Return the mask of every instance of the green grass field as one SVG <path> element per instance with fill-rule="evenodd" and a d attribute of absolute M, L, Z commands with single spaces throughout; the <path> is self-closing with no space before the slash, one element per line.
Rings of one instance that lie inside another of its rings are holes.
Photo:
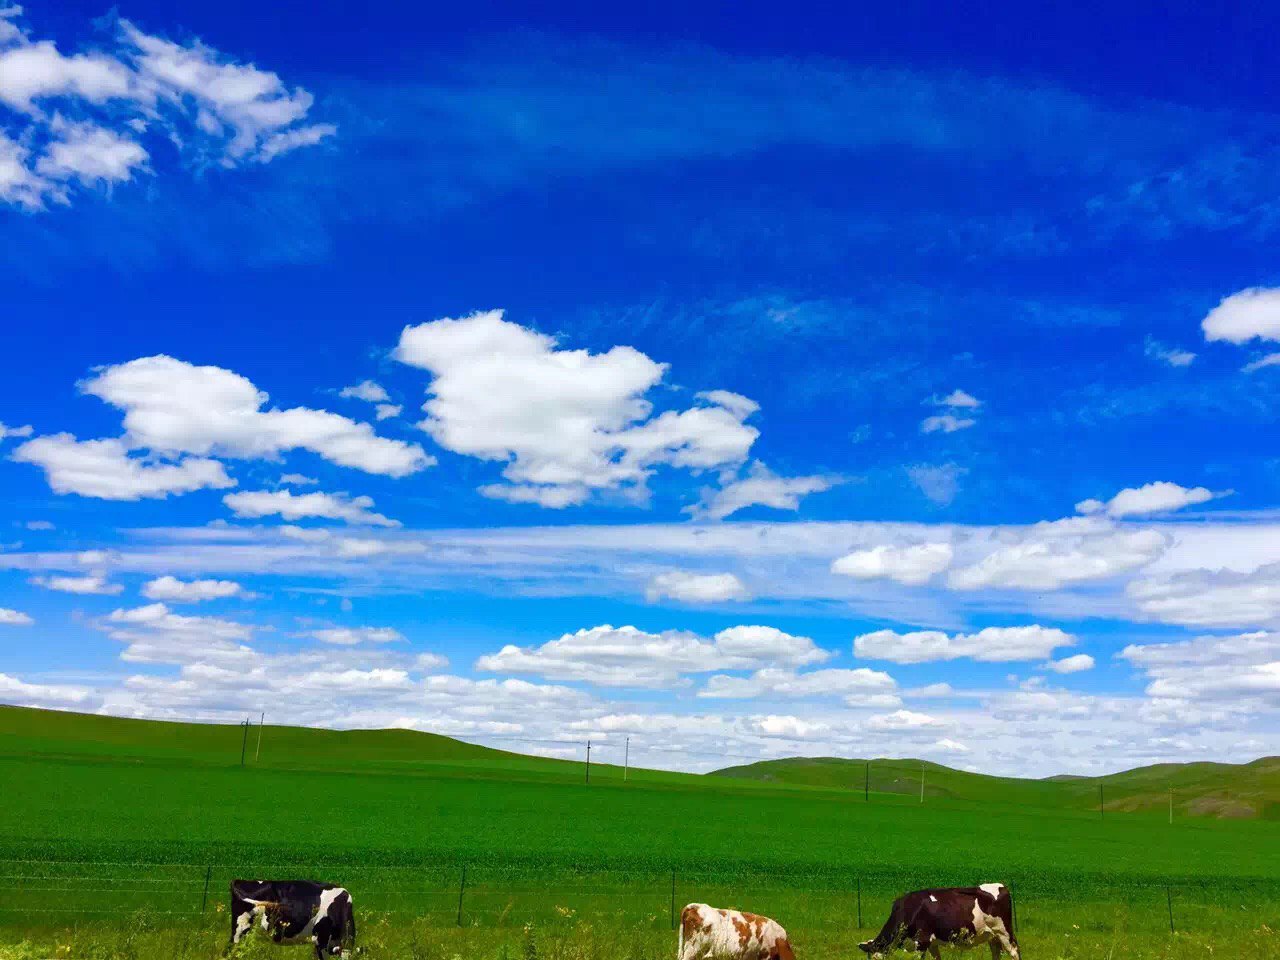
<path fill-rule="evenodd" d="M 527 757 L 405 731 L 338 732 L 268 727 L 255 763 L 256 729 L 242 768 L 238 727 L 152 723 L 2 708 L 0 726 L 0 956 L 213 957 L 227 936 L 219 912 L 231 876 L 269 873 L 323 878 L 349 886 L 360 908 L 362 942 L 373 956 L 569 960 L 671 957 L 671 908 L 696 899 L 768 913 L 786 924 L 808 956 L 851 956 L 852 943 L 881 922 L 894 895 L 919 886 L 1001 880 L 1014 888 L 1020 934 L 1032 957 L 1205 955 L 1280 956 L 1280 824 L 1264 816 L 1234 819 L 1193 799 L 1231 790 L 1264 813 L 1274 800 L 1275 761 L 1215 771 L 1177 768 L 1106 778 L 1108 816 L 1099 816 L 1095 781 L 1011 781 L 927 767 L 925 803 L 919 803 L 919 764 L 873 761 L 870 799 L 864 801 L 862 764 L 800 761 L 696 776 L 595 767 L 588 786 L 581 764 Z M 1161 780 L 1175 783 L 1175 822 L 1168 824 L 1167 806 L 1125 800 L 1150 795 Z"/>

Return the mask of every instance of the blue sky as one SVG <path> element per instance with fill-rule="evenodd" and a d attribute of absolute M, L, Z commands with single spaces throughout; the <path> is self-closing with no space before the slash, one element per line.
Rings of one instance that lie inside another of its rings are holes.
<path fill-rule="evenodd" d="M 566 756 L 587 736 L 656 764 L 678 747 L 702 770 L 724 755 L 921 755 L 962 766 L 1031 774 L 1108 770 L 1156 760 L 1252 758 L 1280 747 L 1279 461 L 1265 440 L 1279 408 L 1280 274 L 1271 255 L 1280 227 L 1280 161 L 1264 15 L 1228 20 L 1213 10 L 1051 12 L 997 4 L 977 13 L 918 3 L 823 14 L 758 5 L 609 11 L 577 5 L 361 10 L 331 3 L 270 18 L 221 5 L 61 5 L 0 11 L 0 230 L 6 314 L 0 450 L 0 700 L 142 716 L 231 719 L 265 710 L 276 720 L 336 726 L 404 725 Z"/>

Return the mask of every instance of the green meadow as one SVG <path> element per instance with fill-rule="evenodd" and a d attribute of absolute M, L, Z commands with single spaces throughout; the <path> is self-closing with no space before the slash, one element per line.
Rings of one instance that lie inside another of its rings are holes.
<path fill-rule="evenodd" d="M 258 756 L 256 727 L 245 744 L 239 727 L 158 723 L 0 707 L 0 956 L 213 957 L 225 947 L 225 891 L 232 876 L 269 874 L 329 880 L 349 887 L 358 906 L 361 943 L 372 956 L 569 960 L 668 957 L 675 951 L 672 911 L 695 900 L 767 913 L 787 926 L 806 955 L 853 956 L 853 944 L 882 922 L 894 895 L 921 886 L 1003 881 L 1014 890 L 1019 935 L 1029 956 L 1280 956 L 1280 823 L 1275 819 L 1277 763 L 1148 768 L 1103 779 L 1106 810 L 1099 810 L 1097 780 L 1012 781 L 924 765 L 924 802 L 917 761 L 780 761 L 694 776 L 593 765 L 589 784 L 582 763 L 528 757 L 407 731 L 338 732 L 267 726 Z M 259 944 L 241 947 L 244 956 L 273 955 Z"/>

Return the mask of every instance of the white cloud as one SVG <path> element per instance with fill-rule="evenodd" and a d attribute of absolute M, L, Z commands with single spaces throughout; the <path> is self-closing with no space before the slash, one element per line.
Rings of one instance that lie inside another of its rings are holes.
<path fill-rule="evenodd" d="M 1198 570 L 1134 581 L 1127 586 L 1126 593 L 1144 615 L 1164 622 L 1195 626 L 1245 626 L 1280 622 L 1280 563 L 1271 563 L 1249 572 L 1222 570 Z"/>
<path fill-rule="evenodd" d="M 166 454 L 184 453 L 242 458 L 274 458 L 292 449 L 306 449 L 338 465 L 399 478 L 422 470 L 434 462 L 419 446 L 377 436 L 369 425 L 330 412 L 302 407 L 262 409 L 270 398 L 250 381 L 232 371 L 212 366 L 198 366 L 159 354 L 104 368 L 81 386 L 82 390 L 124 411 L 124 425 L 130 445 Z"/>
<path fill-rule="evenodd" d="M 941 738 L 932 745 L 934 749 L 944 753 L 966 753 L 970 752 L 970 748 L 960 742 L 947 738 Z"/>
<path fill-rule="evenodd" d="M 192 603 L 238 596 L 243 593 L 243 589 L 239 583 L 227 580 L 205 579 L 186 581 L 168 575 L 148 581 L 142 588 L 142 594 L 149 599 L 173 602 Z"/>
<path fill-rule="evenodd" d="M 65 685 L 49 685 L 28 683 L 8 674 L 0 673 L 0 702 L 17 706 L 66 708 L 77 707 L 85 707 L 96 703 L 97 699 L 93 691 L 84 687 Z"/>
<path fill-rule="evenodd" d="M 730 406 L 717 404 L 710 393 L 702 395 L 705 405 L 652 417 L 652 405 L 644 396 L 662 381 L 667 367 L 631 347 L 616 346 L 602 353 L 559 348 L 553 338 L 505 320 L 501 309 L 448 318 L 404 328 L 394 357 L 432 375 L 422 428 L 447 450 L 505 464 L 502 474 L 511 486 L 489 485 L 485 495 L 561 507 L 579 501 L 591 492 L 621 488 L 639 492 L 655 466 L 662 464 L 693 469 L 719 468 L 743 461 L 759 432 L 742 421 L 750 412 L 737 395 L 720 395 Z M 572 493 L 556 495 L 552 488 L 564 488 Z"/>
<path fill-rule="evenodd" d="M 18 447 L 11 456 L 14 461 L 33 464 L 43 469 L 50 487 L 56 494 L 72 494 L 110 500 L 136 500 L 146 498 L 164 498 L 171 494 L 181 494 L 205 488 L 225 489 L 236 485 L 218 461 L 190 456 L 169 463 L 152 457 L 132 455 L 123 442 L 116 439 L 80 441 L 67 432 L 35 438 Z"/>
<path fill-rule="evenodd" d="M 400 415 L 403 409 L 402 406 L 394 404 L 377 404 L 375 407 L 375 416 L 378 421 L 389 419 Z"/>
<path fill-rule="evenodd" d="M 646 597 L 652 602 L 665 598 L 687 603 L 715 603 L 750 599 L 750 593 L 740 579 L 732 573 L 705 574 L 682 570 L 673 570 L 658 574 L 652 578 L 646 590 Z"/>
<path fill-rule="evenodd" d="M 1158 360 L 1172 367 L 1186 367 L 1192 364 L 1196 357 L 1195 353 L 1179 348 L 1169 347 L 1148 336 L 1145 342 L 1144 353 L 1150 358 Z"/>
<path fill-rule="evenodd" d="M 797 511 L 802 497 L 815 493 L 824 492 L 843 482 L 842 478 L 826 476 L 783 477 L 775 474 L 762 462 L 754 461 L 745 476 L 730 480 L 717 489 L 709 488 L 702 491 L 702 501 L 697 505 L 685 509 L 696 518 L 722 520 L 747 507 L 759 505 L 781 510 Z"/>
<path fill-rule="evenodd" d="M 32 583 L 50 590 L 81 595 L 117 595 L 123 591 L 122 585 L 109 582 L 104 574 L 90 574 L 83 576 L 54 576 L 32 578 Z"/>
<path fill-rule="evenodd" d="M 280 155 L 302 147 L 313 146 L 336 134 L 338 129 L 335 125 L 321 123 L 269 135 L 254 158 L 265 164 Z"/>
<path fill-rule="evenodd" d="M 57 181 L 75 180 L 88 186 L 126 182 L 132 179 L 135 171 L 147 169 L 148 152 L 135 140 L 89 122 L 69 122 L 56 118 L 49 128 L 54 136 L 35 166 L 38 175 Z"/>
<path fill-rule="evenodd" d="M 1095 664 L 1094 658 L 1087 654 L 1078 654 L 1058 660 L 1046 662 L 1045 668 L 1060 674 L 1068 674 L 1086 671 L 1094 668 Z"/>
<path fill-rule="evenodd" d="M 976 420 L 971 418 L 961 418 L 949 413 L 927 417 L 921 421 L 920 428 L 921 432 L 927 434 L 938 432 L 951 433 L 970 428 L 976 425 Z"/>
<path fill-rule="evenodd" d="M 643 687 L 659 688 L 680 684 L 684 675 L 728 669 L 751 669 L 770 665 L 797 666 L 822 661 L 830 655 L 806 637 L 796 636 L 766 626 L 739 626 L 720 631 L 711 641 L 685 631 L 644 632 L 634 627 L 603 625 L 563 635 L 538 647 L 504 646 L 498 653 L 479 657 L 475 669 L 492 672 L 530 673 L 554 680 L 579 680 L 602 686 Z"/>
<path fill-rule="evenodd" d="M 927 499 L 940 506 L 947 506 L 953 502 L 959 491 L 959 480 L 968 473 L 968 469 L 952 463 L 941 465 L 915 465 L 907 468 L 908 476 Z"/>
<path fill-rule="evenodd" d="M 758 403 L 740 394 L 725 390 L 712 390 L 698 393 L 698 398 L 725 409 L 740 419 L 744 419 L 760 410 Z"/>
<path fill-rule="evenodd" d="M 148 170 L 148 150 L 140 140 L 145 136 L 161 141 L 197 168 L 213 162 L 229 168 L 247 162 L 266 162 L 285 152 L 317 143 L 336 132 L 332 124 L 303 124 L 313 99 L 304 89 L 288 90 L 276 74 L 232 62 L 199 41 L 182 46 L 142 32 L 126 20 L 115 21 L 112 49 L 67 55 L 49 40 L 33 40 L 16 22 L 22 8 L 10 7 L 0 11 L 0 102 L 13 110 L 7 129 L 0 129 L 0 199 L 33 212 L 70 201 L 69 183 L 108 186 L 132 180 L 137 172 Z"/>
<path fill-rule="evenodd" d="M 953 549 L 949 543 L 927 543 L 904 546 L 882 545 L 849 554 L 833 561 L 831 572 L 859 579 L 889 579 L 905 585 L 923 585 L 934 575 L 946 569 L 952 561 Z"/>
<path fill-rule="evenodd" d="M 867 725 L 871 730 L 907 731 L 938 726 L 939 721 L 926 714 L 905 710 L 899 710 L 888 714 L 873 716 L 867 721 Z"/>
<path fill-rule="evenodd" d="M 846 669 L 821 669 L 799 674 L 789 669 L 765 668 L 757 671 L 746 677 L 736 677 L 720 674 L 710 677 L 697 695 L 701 698 L 718 699 L 743 699 L 767 697 L 801 698 L 839 696 L 853 699 L 861 705 L 888 707 L 899 705 L 895 681 L 888 674 L 866 668 Z M 879 702 L 867 703 L 867 698 L 879 698 Z"/>
<path fill-rule="evenodd" d="M 1252 373 L 1258 370 L 1278 365 L 1280 365 L 1280 353 L 1271 353 L 1248 363 L 1240 369 L 1245 373 Z"/>
<path fill-rule="evenodd" d="M 372 511 L 375 502 L 367 496 L 350 497 L 344 493 L 331 494 L 318 492 L 303 494 L 295 494 L 287 490 L 271 491 L 246 491 L 225 495 L 222 500 L 238 517 L 255 518 L 278 515 L 289 522 L 304 518 L 340 520 L 350 524 L 390 527 L 400 526 L 398 522 Z"/>
<path fill-rule="evenodd" d="M 1204 487 L 1188 488 L 1166 481 L 1155 481 L 1136 488 L 1127 488 L 1120 491 L 1108 501 L 1104 502 L 1092 498 L 1076 504 L 1077 512 L 1088 515 L 1104 512 L 1114 518 L 1169 512 L 1229 495 L 1231 491 L 1214 492 Z"/>
<path fill-rule="evenodd" d="M 290 473 L 280 476 L 280 483 L 298 486 L 309 486 L 318 484 L 319 480 L 302 474 L 294 473 Z"/>
<path fill-rule="evenodd" d="M 385 403 L 390 402 L 390 396 L 382 386 L 370 380 L 364 380 L 358 384 L 346 387 L 339 391 L 339 397 L 357 399 L 372 403 Z"/>
<path fill-rule="evenodd" d="M 32 625 L 35 621 L 28 614 L 13 609 L 0 607 L 0 625 L 11 626 L 27 626 Z"/>
<path fill-rule="evenodd" d="M 26 529 L 33 531 L 50 531 L 56 529 L 55 525 L 52 522 L 44 520 L 28 521 L 25 525 Z"/>
<path fill-rule="evenodd" d="M 1109 578 L 1149 564 L 1163 553 L 1167 545 L 1167 537 L 1155 530 L 1123 530 L 1103 521 L 1079 519 L 1045 522 L 1032 526 L 1014 542 L 996 549 L 972 565 L 954 570 L 948 575 L 947 586 L 957 590 L 996 588 L 1027 590 L 1053 590 L 1069 584 Z"/>
<path fill-rule="evenodd" d="M 1280 706 L 1280 633 L 1254 632 L 1229 636 L 1206 636 L 1170 643 L 1131 645 L 1124 648 L 1119 656 L 1145 672 L 1150 680 L 1147 690 L 1149 696 L 1182 701 L 1191 700 L 1225 701 L 1234 705 L 1242 700 L 1258 698 Z"/>
<path fill-rule="evenodd" d="M 485 497 L 512 503 L 534 504 L 549 509 L 561 509 L 582 504 L 590 498 L 591 492 L 586 486 L 566 485 L 549 485 L 543 486 L 521 485 L 489 484 L 478 487 L 478 492 Z"/>
<path fill-rule="evenodd" d="M 1236 344 L 1242 344 L 1254 338 L 1271 341 L 1280 341 L 1280 289 L 1255 287 L 1246 289 L 1226 297 L 1206 315 L 1201 324 L 1206 341 L 1226 341 Z"/>
<path fill-rule="evenodd" d="M 29 424 L 21 427 L 8 427 L 4 423 L 0 423 L 0 440 L 12 437 L 24 438 L 32 435 L 33 429 Z"/>
<path fill-rule="evenodd" d="M 977 409 L 982 405 L 980 400 L 961 389 L 955 389 L 947 396 L 935 401 L 937 405 L 966 409 Z"/>
<path fill-rule="evenodd" d="M 1076 638 L 1062 630 L 1035 625 L 1012 627 L 989 627 L 972 634 L 949 634 L 939 631 L 917 631 L 902 633 L 886 629 L 858 636 L 854 642 L 854 653 L 859 657 L 908 664 L 951 660 L 967 658 L 982 662 L 1009 662 L 1041 659 L 1051 656 L 1056 648 L 1073 645 Z"/>
<path fill-rule="evenodd" d="M 307 635 L 328 644 L 343 646 L 351 646 L 364 643 L 378 644 L 405 641 L 405 636 L 393 628 L 383 627 L 366 627 L 349 628 L 326 628 L 309 631 Z"/>

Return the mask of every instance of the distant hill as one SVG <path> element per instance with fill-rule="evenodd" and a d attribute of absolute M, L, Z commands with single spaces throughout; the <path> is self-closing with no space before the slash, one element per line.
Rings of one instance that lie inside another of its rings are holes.
<path fill-rule="evenodd" d="M 1034 780 L 983 775 L 912 759 L 850 759 L 825 757 L 772 760 L 725 768 L 709 775 L 752 780 L 778 785 L 919 796 L 922 770 L 924 795 L 959 802 L 1012 804 L 1099 813 L 1100 795 L 1107 812 L 1161 812 L 1169 809 L 1171 790 L 1174 817 L 1198 816 L 1280 820 L 1280 757 L 1266 757 L 1244 764 L 1209 763 L 1160 764 L 1098 777 L 1064 775 Z"/>

